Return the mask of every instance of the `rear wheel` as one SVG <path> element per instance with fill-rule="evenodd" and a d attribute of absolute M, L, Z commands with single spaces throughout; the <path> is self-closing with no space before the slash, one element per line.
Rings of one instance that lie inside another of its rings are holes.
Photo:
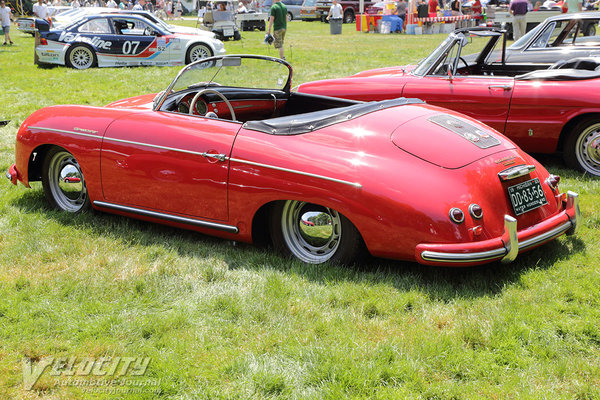
<path fill-rule="evenodd" d="M 345 264 L 353 263 L 362 255 L 364 246 L 360 234 L 351 222 L 335 210 L 315 204 L 298 201 L 288 201 L 279 204 L 274 208 L 271 219 L 271 236 L 276 249 L 286 255 L 295 257 L 304 262 L 311 264 L 320 264 L 329 261 Z"/>
<path fill-rule="evenodd" d="M 581 121 L 574 127 L 566 141 L 563 156 L 566 164 L 573 168 L 583 171 L 595 176 L 600 176 L 600 118 L 588 118 Z"/>
<path fill-rule="evenodd" d="M 68 51 L 66 55 L 66 62 L 68 66 L 73 68 L 80 69 L 87 69 L 96 65 L 97 64 L 96 57 L 94 51 L 90 47 L 83 45 L 73 45 Z"/>
<path fill-rule="evenodd" d="M 235 31 L 234 34 L 233 39 L 236 40 L 241 40 L 241 35 L 239 31 Z"/>
<path fill-rule="evenodd" d="M 293 20 L 293 14 L 290 12 L 288 12 L 287 15 L 287 20 L 288 22 Z"/>
<path fill-rule="evenodd" d="M 352 23 L 354 22 L 355 16 L 353 10 L 349 9 L 347 9 L 344 13 L 344 23 Z"/>
<path fill-rule="evenodd" d="M 71 153 L 59 148 L 55 148 L 48 153 L 44 161 L 42 179 L 42 183 L 45 196 L 51 206 L 63 211 L 76 213 L 88 209 L 90 204 L 85 181 L 82 171 L 76 159 Z"/>
<path fill-rule="evenodd" d="M 199 43 L 201 44 L 195 44 L 190 47 L 187 52 L 186 57 L 186 64 L 188 64 L 202 59 L 207 58 L 212 56 L 212 52 L 210 48 L 205 44 Z"/>

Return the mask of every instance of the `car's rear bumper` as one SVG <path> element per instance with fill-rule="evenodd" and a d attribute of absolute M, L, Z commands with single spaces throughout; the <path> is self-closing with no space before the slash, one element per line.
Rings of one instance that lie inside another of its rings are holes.
<path fill-rule="evenodd" d="M 565 233 L 571 235 L 577 232 L 580 222 L 580 215 L 578 194 L 569 191 L 564 197 L 562 209 L 560 213 L 537 224 L 521 231 L 517 231 L 517 220 L 505 214 L 505 228 L 503 236 L 477 242 L 445 244 L 421 243 L 416 248 L 416 258 L 419 263 L 431 265 L 456 266 L 471 266 L 500 260 L 507 263 L 513 261 L 519 253 L 526 251 L 543 244 Z"/>
<path fill-rule="evenodd" d="M 18 171 L 16 168 L 16 164 L 13 164 L 8 170 L 5 175 L 7 179 L 9 179 L 10 180 L 12 184 L 17 185 L 17 184 L 19 177 Z"/>

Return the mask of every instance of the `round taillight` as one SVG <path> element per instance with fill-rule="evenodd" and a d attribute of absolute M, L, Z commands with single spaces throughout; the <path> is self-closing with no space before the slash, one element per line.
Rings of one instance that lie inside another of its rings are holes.
<path fill-rule="evenodd" d="M 469 207 L 469 212 L 472 217 L 476 219 L 481 219 L 483 216 L 483 209 L 477 204 L 471 204 Z"/>
<path fill-rule="evenodd" d="M 449 216 L 452 221 L 459 224 L 463 222 L 465 218 L 465 216 L 462 210 L 458 208 L 452 208 L 449 212 Z"/>

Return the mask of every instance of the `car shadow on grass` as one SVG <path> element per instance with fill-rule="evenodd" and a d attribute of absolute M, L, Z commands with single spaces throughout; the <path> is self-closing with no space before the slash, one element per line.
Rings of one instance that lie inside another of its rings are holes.
<path fill-rule="evenodd" d="M 499 262 L 468 268 L 423 266 L 416 263 L 381 259 L 368 256 L 354 265 L 344 266 L 329 264 L 315 266 L 281 256 L 268 246 L 256 246 L 217 238 L 186 230 L 95 211 L 75 215 L 50 209 L 46 202 L 42 190 L 27 190 L 10 204 L 25 213 L 37 214 L 60 225 L 82 231 L 86 234 L 105 238 L 132 246 L 144 247 L 161 246 L 182 256 L 199 259 L 209 258 L 223 261 L 230 270 L 250 270 L 257 271 L 274 270 L 289 275 L 299 276 L 312 282 L 327 285 L 349 282 L 359 284 L 392 286 L 395 290 L 408 292 L 417 288 L 431 299 L 446 302 L 459 298 L 474 298 L 498 294 L 506 288 L 519 283 L 523 275 L 533 270 L 544 270 L 552 268 L 555 264 L 585 250 L 585 242 L 576 236 L 565 236 L 518 256 L 514 263 L 504 264 Z"/>

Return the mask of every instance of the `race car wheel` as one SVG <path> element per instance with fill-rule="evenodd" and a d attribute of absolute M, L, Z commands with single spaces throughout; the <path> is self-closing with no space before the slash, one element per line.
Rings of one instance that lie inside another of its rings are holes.
<path fill-rule="evenodd" d="M 279 203 L 274 209 L 271 218 L 271 234 L 274 247 L 284 255 L 293 256 L 304 262 L 311 264 L 320 264 L 330 261 L 338 263 L 347 264 L 357 260 L 363 249 L 362 239 L 358 231 L 350 221 L 335 210 L 315 204 L 298 201 L 287 201 Z"/>
<path fill-rule="evenodd" d="M 207 45 L 203 44 L 195 44 L 190 47 L 187 52 L 186 57 L 186 64 L 188 64 L 202 59 L 207 58 L 212 56 L 212 51 Z"/>
<path fill-rule="evenodd" d="M 82 211 L 89 208 L 90 203 L 88 198 L 86 185 L 82 171 L 77 161 L 72 154 L 60 148 L 55 148 L 49 152 L 44 160 L 42 180 L 42 184 L 45 196 L 51 206 L 60 210 L 74 213 Z"/>
<path fill-rule="evenodd" d="M 566 164 L 573 168 L 583 171 L 595 176 L 600 176 L 600 120 L 597 118 L 588 118 L 581 121 L 574 127 L 566 141 L 563 156 Z"/>
<path fill-rule="evenodd" d="M 96 57 L 93 50 L 90 47 L 82 45 L 73 45 L 68 51 L 66 55 L 66 61 L 69 67 L 80 69 L 87 69 L 96 65 Z"/>

